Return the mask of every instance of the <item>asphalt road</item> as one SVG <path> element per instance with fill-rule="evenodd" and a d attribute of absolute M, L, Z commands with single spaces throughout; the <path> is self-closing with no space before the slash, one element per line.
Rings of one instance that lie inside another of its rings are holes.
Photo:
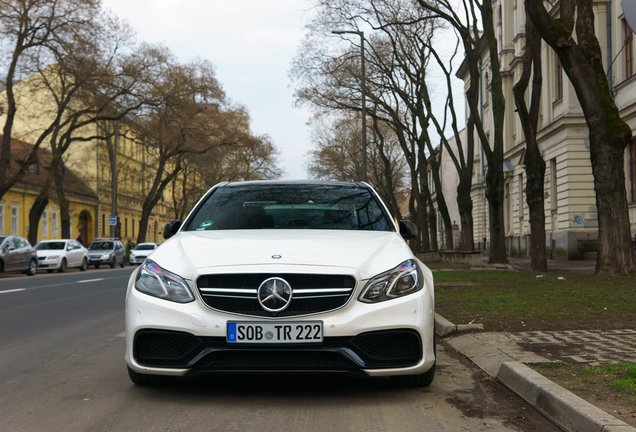
<path fill-rule="evenodd" d="M 339 376 L 224 376 L 183 380 L 169 387 L 136 387 L 128 378 L 124 361 L 124 307 L 125 285 L 133 269 L 129 267 L 60 274 L 39 274 L 32 278 L 17 274 L 0 277 L 0 431 L 265 431 L 559 431 L 555 427 L 523 402 L 442 343 L 438 347 L 438 371 L 434 383 L 427 389 L 399 388 L 387 379 L 372 380 Z"/>

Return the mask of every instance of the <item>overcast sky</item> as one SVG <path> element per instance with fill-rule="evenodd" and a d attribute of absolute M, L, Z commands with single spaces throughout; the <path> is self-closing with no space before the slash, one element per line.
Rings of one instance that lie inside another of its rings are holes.
<path fill-rule="evenodd" d="M 304 156 L 309 149 L 308 128 L 306 124 L 310 114 L 307 110 L 293 107 L 293 93 L 288 76 L 291 61 L 303 35 L 304 22 L 309 16 L 303 13 L 308 4 L 301 0 L 103 0 L 104 6 L 130 23 L 137 33 L 139 41 L 164 44 L 183 61 L 198 57 L 211 61 L 216 67 L 217 76 L 229 98 L 247 107 L 250 113 L 252 131 L 256 134 L 268 134 L 281 153 L 280 164 L 286 173 L 285 179 L 306 179 Z"/>

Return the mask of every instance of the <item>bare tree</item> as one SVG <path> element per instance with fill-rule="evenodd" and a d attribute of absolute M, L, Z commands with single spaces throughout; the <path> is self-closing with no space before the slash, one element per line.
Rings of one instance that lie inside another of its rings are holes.
<path fill-rule="evenodd" d="M 315 147 L 309 153 L 309 160 L 307 166 L 309 174 L 314 178 L 347 181 L 352 181 L 359 178 L 362 169 L 358 155 L 361 150 L 359 123 L 359 116 L 348 113 L 326 114 L 313 120 L 311 139 Z M 388 205 L 393 218 L 401 219 L 401 215 L 396 196 L 400 190 L 404 189 L 404 185 L 406 166 L 401 150 L 392 130 L 373 116 L 373 137 L 368 147 L 369 156 L 368 163 L 369 179 L 379 194 Z"/>
<path fill-rule="evenodd" d="M 73 39 L 68 40 L 49 56 L 41 52 L 32 58 L 33 66 L 37 72 L 21 85 L 20 92 L 43 103 L 37 109 L 31 108 L 33 116 L 50 119 L 49 125 L 41 132 L 36 141 L 36 146 L 46 140 L 52 152 L 51 164 L 48 169 L 52 182 L 48 181 L 35 201 L 30 212 L 29 237 L 36 238 L 39 219 L 45 207 L 47 185 L 54 189 L 60 212 L 62 236 L 67 239 L 70 235 L 69 201 L 64 190 L 65 155 L 71 147 L 95 140 L 107 138 L 111 132 L 105 130 L 95 131 L 95 124 L 117 121 L 147 103 L 145 94 L 152 81 L 161 57 L 156 49 L 145 46 L 131 51 L 125 49 L 132 34 L 128 26 L 104 15 L 102 22 L 94 21 L 82 31 L 76 30 Z"/>
<path fill-rule="evenodd" d="M 560 5 L 560 17 L 556 18 L 549 14 L 541 0 L 525 0 L 526 9 L 539 34 L 556 53 L 577 94 L 589 129 L 590 151 L 599 221 L 598 255 L 595 274 L 616 274 L 636 271 L 636 258 L 632 247 L 625 180 L 624 163 L 625 149 L 632 139 L 631 129 L 621 118 L 611 95 L 602 61 L 601 47 L 595 34 L 593 0 L 561 0 Z"/>
<path fill-rule="evenodd" d="M 466 97 L 470 111 L 467 133 L 472 134 L 472 127 L 475 127 L 488 163 L 486 178 L 486 195 L 489 205 L 490 254 L 489 263 L 507 263 L 505 242 L 504 207 L 504 190 L 503 159 L 504 149 L 503 132 L 505 108 L 497 40 L 493 22 L 492 0 L 485 0 L 481 3 L 476 0 L 462 0 L 459 6 L 448 0 L 417 0 L 423 8 L 448 23 L 455 29 L 463 44 L 465 55 L 465 64 L 469 71 L 470 85 Z M 491 95 L 494 131 L 493 132 L 493 142 L 491 146 L 482 121 L 478 104 L 480 76 L 479 68 L 482 40 L 486 43 L 492 68 Z M 484 33 L 480 32 L 480 22 Z"/>
<path fill-rule="evenodd" d="M 307 101 L 320 109 L 359 111 L 359 52 L 357 48 L 333 51 L 316 35 L 327 34 L 331 28 L 347 26 L 359 31 L 359 25 L 371 25 L 383 31 L 368 38 L 368 50 L 364 55 L 369 66 L 364 84 L 372 107 L 370 111 L 373 118 L 389 126 L 400 145 L 410 171 L 411 195 L 409 210 L 422 235 L 422 243 L 414 247 L 418 249 L 430 249 L 428 215 L 427 208 L 431 206 L 430 192 L 427 185 L 430 142 L 428 131 L 431 113 L 426 110 L 425 97 L 422 87 L 426 85 L 426 70 L 429 54 L 418 38 L 429 38 L 434 25 L 424 19 L 412 19 L 419 27 L 408 35 L 398 24 L 404 20 L 382 22 L 379 18 L 385 18 L 372 8 L 383 2 L 359 2 L 343 0 L 336 2 L 318 2 L 320 13 L 310 27 L 312 31 L 304 42 L 294 63 L 292 73 L 303 85 L 297 92 L 298 101 Z M 401 10 L 401 2 L 395 2 L 390 5 L 405 14 L 422 12 L 414 4 Z M 413 33 L 418 35 L 415 41 L 409 40 Z"/>
<path fill-rule="evenodd" d="M 534 28 L 531 21 L 527 17 L 526 24 L 526 40 L 522 76 L 513 89 L 515 102 L 526 140 L 525 167 L 527 177 L 526 182 L 526 199 L 530 210 L 531 242 L 530 250 L 531 258 L 531 270 L 539 272 L 547 271 L 545 220 L 544 197 L 544 180 L 546 164 L 542 157 L 538 146 L 536 137 L 541 95 L 542 80 L 541 57 L 541 38 Z M 526 103 L 525 96 L 532 74 L 532 81 L 531 105 L 529 111 Z"/>
<path fill-rule="evenodd" d="M 6 90 L 6 119 L 0 144 L 0 198 L 23 176 L 28 166 L 36 162 L 37 151 L 42 141 L 36 142 L 29 156 L 20 161 L 20 169 L 11 176 L 9 170 L 13 125 L 18 108 L 14 92 L 15 81 L 23 78 L 22 64 L 25 57 L 32 56 L 33 51 L 58 51 L 71 39 L 75 37 L 78 30 L 83 30 L 95 17 L 99 11 L 99 2 L 95 0 L 1 0 L 0 5 L 0 34 L 9 51 L 2 53 L 7 59 L 4 83 Z"/>

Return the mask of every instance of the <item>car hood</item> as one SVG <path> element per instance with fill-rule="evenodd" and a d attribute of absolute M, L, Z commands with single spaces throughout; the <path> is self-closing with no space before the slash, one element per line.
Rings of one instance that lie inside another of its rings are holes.
<path fill-rule="evenodd" d="M 61 250 L 36 250 L 37 256 L 39 257 L 43 257 L 57 255 L 62 255 L 66 254 L 64 249 L 59 249 Z"/>
<path fill-rule="evenodd" d="M 292 266 L 341 267 L 342 271 L 356 273 L 360 279 L 367 279 L 396 266 L 406 260 L 414 257 L 401 235 L 395 232 L 327 230 L 304 230 L 237 230 L 186 232 L 181 232 L 165 242 L 153 252 L 151 259 L 160 266 L 187 279 L 193 279 L 197 274 L 222 271 L 284 271 L 303 271 Z M 236 267 L 236 269 L 222 269 L 218 267 Z"/>

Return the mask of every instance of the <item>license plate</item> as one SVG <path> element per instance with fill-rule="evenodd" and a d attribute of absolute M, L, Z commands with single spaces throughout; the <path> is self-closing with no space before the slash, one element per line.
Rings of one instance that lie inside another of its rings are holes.
<path fill-rule="evenodd" d="M 269 322 L 227 322 L 227 343 L 318 343 L 323 341 L 323 321 L 304 321 L 302 322 L 287 322 L 283 323 Z"/>

